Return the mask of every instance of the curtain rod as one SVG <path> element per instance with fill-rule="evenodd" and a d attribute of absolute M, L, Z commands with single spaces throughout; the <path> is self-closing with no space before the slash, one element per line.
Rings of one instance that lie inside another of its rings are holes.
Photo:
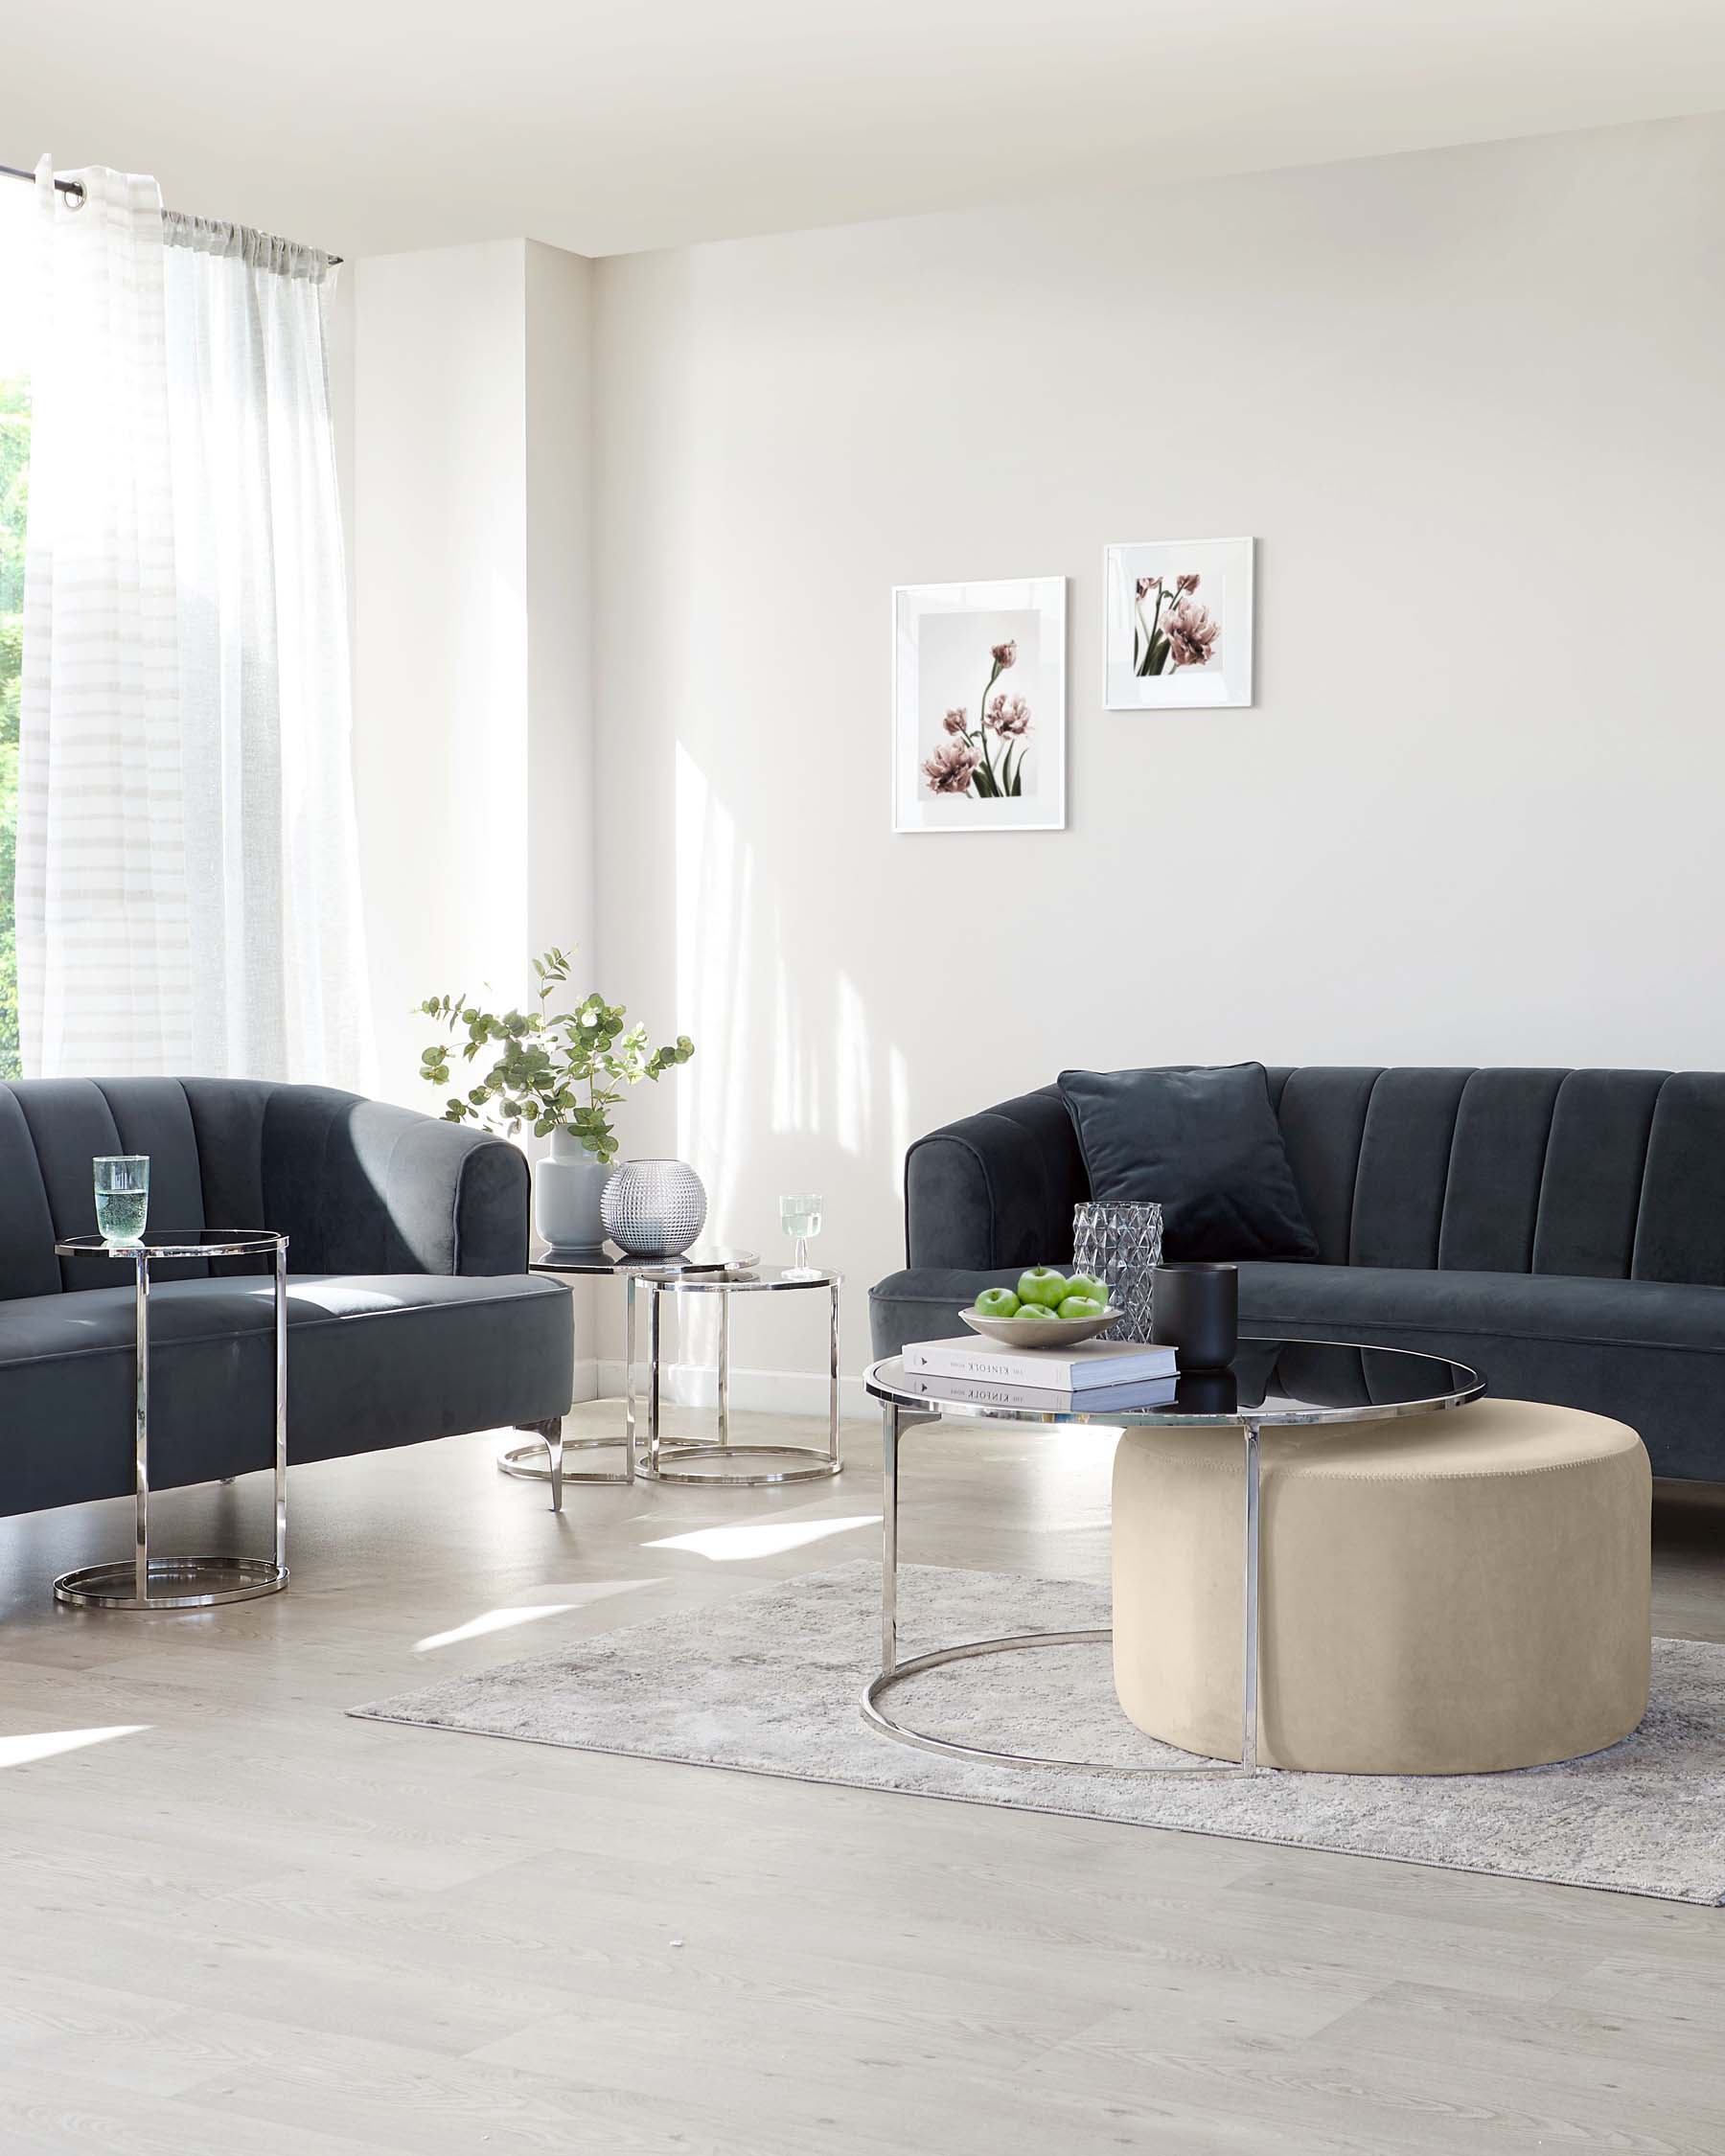
<path fill-rule="evenodd" d="M 81 207 L 86 197 L 86 191 L 80 182 L 74 180 L 56 178 L 52 183 L 56 190 L 71 197 L 77 197 L 73 207 Z M 34 183 L 36 176 L 34 172 L 0 164 L 0 175 Z M 330 255 L 325 257 L 331 267 L 340 265 L 345 259 L 337 255 Z"/>
<path fill-rule="evenodd" d="M 57 190 L 76 198 L 80 207 L 85 198 L 85 190 L 81 184 L 76 181 L 56 178 L 52 183 Z M 17 179 L 34 182 L 36 175 L 32 172 L 0 164 L 0 175 L 10 176 Z"/>

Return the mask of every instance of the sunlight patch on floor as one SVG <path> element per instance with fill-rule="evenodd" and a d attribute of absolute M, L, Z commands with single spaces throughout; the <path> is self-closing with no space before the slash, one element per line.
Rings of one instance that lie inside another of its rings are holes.
<path fill-rule="evenodd" d="M 459 1625 L 416 1640 L 413 1652 L 424 1653 L 561 1614 L 596 1601 L 657 1584 L 655 1578 L 581 1583 L 551 1590 L 565 1597 L 557 1601 L 527 1605 L 507 1605 L 494 1608 Z"/>
<path fill-rule="evenodd" d="M 561 1614 L 577 1605 L 567 1601 L 549 1604 L 494 1609 L 443 1632 L 427 1636 L 415 1642 L 414 1653 L 424 1653 Z"/>
<path fill-rule="evenodd" d="M 118 1725 L 0 1736 L 0 1768 L 25 1764 L 148 1730 L 150 1725 Z"/>
<path fill-rule="evenodd" d="M 881 1525 L 881 1514 L 792 1522 L 774 1521 L 702 1529 L 648 1543 L 643 1547 L 689 1551 L 718 1562 L 745 1560 L 776 1554 L 861 1527 Z"/>

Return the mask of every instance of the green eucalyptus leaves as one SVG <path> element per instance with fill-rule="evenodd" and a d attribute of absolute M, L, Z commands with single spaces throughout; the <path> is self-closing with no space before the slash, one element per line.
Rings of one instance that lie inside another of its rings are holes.
<path fill-rule="evenodd" d="M 551 1014 L 545 1005 L 569 977 L 571 956 L 555 947 L 533 962 L 538 983 L 538 1010 L 494 1014 L 469 1002 L 466 994 L 428 998 L 418 1010 L 444 1023 L 452 1039 L 425 1049 L 419 1073 L 428 1083 L 444 1089 L 451 1084 L 451 1058 L 457 1053 L 470 1066 L 494 1047 L 496 1058 L 467 1092 L 448 1095 L 444 1119 L 455 1122 L 490 1120 L 513 1137 L 525 1129 L 543 1138 L 562 1129 L 573 1133 L 592 1158 L 609 1164 L 619 1150 L 610 1115 L 628 1087 L 691 1060 L 695 1044 L 684 1034 L 672 1044 L 649 1049 L 645 1026 L 627 1027 L 625 1006 L 608 1004 L 598 993 L 588 993 L 574 1009 Z"/>

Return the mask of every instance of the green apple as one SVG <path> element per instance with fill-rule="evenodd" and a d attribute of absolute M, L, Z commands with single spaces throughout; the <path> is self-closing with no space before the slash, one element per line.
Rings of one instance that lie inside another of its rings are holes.
<path fill-rule="evenodd" d="M 1094 1276 L 1075 1272 L 1067 1282 L 1067 1296 L 1086 1296 L 1093 1299 L 1102 1307 L 1107 1307 L 1109 1299 L 1109 1291 L 1105 1282 Z"/>
<path fill-rule="evenodd" d="M 1024 1272 L 1018 1285 L 1018 1293 L 1021 1304 L 1042 1305 L 1052 1311 L 1069 1292 L 1067 1280 L 1063 1274 L 1051 1268 L 1038 1267 Z"/>
<path fill-rule="evenodd" d="M 1066 1296 L 1058 1307 L 1057 1316 L 1063 1319 L 1087 1319 L 1101 1317 L 1105 1306 L 1093 1296 L 1081 1294 L 1072 1294 Z"/>
<path fill-rule="evenodd" d="M 1053 1320 L 1055 1314 L 1054 1310 L 1046 1305 L 1031 1302 L 1022 1302 L 1015 1315 L 1018 1319 Z"/>
<path fill-rule="evenodd" d="M 1019 1296 L 1009 1288 L 995 1287 L 985 1290 L 977 1296 L 975 1306 L 978 1315 L 995 1319 L 1010 1319 L 1020 1314 L 1021 1305 Z"/>

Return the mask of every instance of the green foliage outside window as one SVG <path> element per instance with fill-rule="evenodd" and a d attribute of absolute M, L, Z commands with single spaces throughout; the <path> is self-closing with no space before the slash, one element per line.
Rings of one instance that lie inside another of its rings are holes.
<path fill-rule="evenodd" d="M 30 407 L 27 382 L 15 378 L 0 381 L 0 1081 L 20 1075 L 17 975 L 13 919 L 25 527 L 30 434 Z"/>

